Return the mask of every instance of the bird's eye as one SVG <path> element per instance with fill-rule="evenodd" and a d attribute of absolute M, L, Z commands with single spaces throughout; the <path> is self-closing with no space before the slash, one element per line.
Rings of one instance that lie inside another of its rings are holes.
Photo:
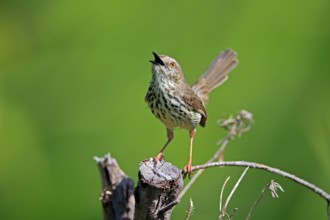
<path fill-rule="evenodd" d="M 169 67 L 175 67 L 175 65 L 176 67 L 175 62 L 171 62 L 169 65 L 171 66 Z"/>

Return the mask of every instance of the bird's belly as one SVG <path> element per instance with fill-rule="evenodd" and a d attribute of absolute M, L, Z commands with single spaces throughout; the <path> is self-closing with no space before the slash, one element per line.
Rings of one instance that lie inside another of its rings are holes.
<path fill-rule="evenodd" d="M 172 98 L 167 97 L 167 94 L 163 94 L 164 99 L 155 99 L 148 103 L 149 107 L 156 118 L 160 120 L 166 127 L 170 129 L 179 128 L 183 128 L 189 130 L 196 128 L 200 121 L 202 117 L 200 113 L 196 112 L 192 109 L 188 109 L 180 100 Z"/>
<path fill-rule="evenodd" d="M 179 115 L 181 116 L 173 116 L 173 111 L 172 114 L 165 115 L 165 118 L 159 118 L 167 128 L 171 129 L 178 128 L 183 128 L 189 130 L 196 128 L 200 121 L 201 117 L 202 116 L 198 113 L 193 112 L 187 113 L 189 114 L 185 116 Z"/>

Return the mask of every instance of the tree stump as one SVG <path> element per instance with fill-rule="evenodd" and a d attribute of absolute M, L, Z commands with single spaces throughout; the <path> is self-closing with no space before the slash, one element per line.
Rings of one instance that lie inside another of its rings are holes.
<path fill-rule="evenodd" d="M 177 202 L 178 195 L 183 185 L 183 181 L 181 173 L 179 169 L 171 164 L 163 160 L 161 161 L 155 162 L 153 158 L 142 161 L 139 166 L 138 181 L 137 186 L 134 191 L 134 187 L 132 179 L 126 176 L 125 174 L 120 168 L 115 159 L 111 158 L 110 153 L 101 158 L 95 157 L 100 171 L 102 182 L 102 190 L 100 197 L 102 203 L 105 220 L 162 220 L 169 220 L 174 206 Z"/>
<path fill-rule="evenodd" d="M 170 219 L 171 214 L 173 206 L 170 205 L 177 200 L 176 199 L 183 185 L 183 181 L 180 170 L 174 166 L 170 163 L 163 161 L 154 162 L 153 158 L 141 162 L 139 168 L 139 181 L 135 191 L 135 198 L 136 202 L 135 207 L 135 216 L 134 214 L 136 220 L 144 219 L 149 220 L 156 220 L 154 219 L 166 220 Z"/>

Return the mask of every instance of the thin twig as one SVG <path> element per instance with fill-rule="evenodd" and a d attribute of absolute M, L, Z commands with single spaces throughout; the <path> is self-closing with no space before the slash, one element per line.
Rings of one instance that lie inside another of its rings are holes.
<path fill-rule="evenodd" d="M 222 209 L 219 216 L 219 219 L 222 219 L 223 216 L 226 211 L 228 205 L 234 193 L 238 187 L 241 181 L 244 177 L 249 168 L 250 167 L 246 167 L 246 168 L 243 173 L 242 173 L 240 177 L 231 191 L 225 203 L 225 204 Z"/>
<path fill-rule="evenodd" d="M 177 200 L 174 201 L 165 206 L 160 209 L 159 210 L 157 213 L 157 215 L 163 214 L 165 212 L 171 209 L 180 202 Z"/>
<path fill-rule="evenodd" d="M 240 137 L 242 136 L 242 134 L 247 132 L 250 130 L 253 123 L 253 115 L 249 112 L 245 110 L 241 110 L 235 118 L 231 114 L 228 119 L 224 118 L 220 118 L 218 121 L 218 126 L 228 131 L 227 136 L 223 139 L 218 142 L 217 145 L 221 145 L 220 149 L 216 153 L 212 159 L 213 159 L 214 162 L 217 158 L 219 162 L 220 161 L 224 161 L 224 152 L 226 147 L 229 140 L 234 139 L 235 136 Z"/>
<path fill-rule="evenodd" d="M 222 187 L 220 195 L 219 211 L 220 213 L 222 208 L 222 204 L 223 192 L 225 187 L 230 178 L 230 176 L 228 176 L 225 181 Z"/>
<path fill-rule="evenodd" d="M 193 171 L 203 169 L 214 167 L 234 166 L 243 167 L 248 167 L 256 169 L 259 169 L 267 171 L 271 173 L 274 173 L 289 179 L 309 189 L 317 194 L 323 198 L 329 203 L 330 203 L 330 195 L 326 192 L 320 188 L 309 182 L 294 175 L 276 168 L 271 167 L 266 165 L 253 162 L 239 161 L 228 161 L 224 162 L 215 162 L 207 164 L 195 166 L 192 169 Z"/>
<path fill-rule="evenodd" d="M 250 209 L 248 214 L 247 215 L 245 220 L 249 220 L 251 216 L 252 213 L 263 197 L 266 189 L 270 190 L 273 198 L 279 198 L 278 193 L 277 195 L 277 190 L 280 189 L 283 193 L 284 191 L 280 184 L 274 181 L 275 180 L 270 180 L 272 181 L 266 185 L 262 190 L 256 201 L 255 201 Z"/>
<path fill-rule="evenodd" d="M 245 110 L 241 110 L 239 114 L 234 118 L 231 116 L 227 119 L 220 119 L 218 122 L 219 126 L 227 130 L 228 130 L 228 132 L 225 138 L 222 139 L 216 144 L 221 146 L 219 148 L 216 152 L 205 164 L 208 164 L 213 162 L 219 159 L 223 159 L 223 155 L 226 148 L 230 140 L 234 138 L 236 136 L 240 136 L 244 133 L 250 130 L 251 124 L 253 123 L 252 114 L 249 112 Z M 177 199 L 177 204 L 179 203 L 182 198 L 198 178 L 204 171 L 204 169 L 201 169 L 196 172 L 185 187 L 183 189 L 180 193 Z"/>
<path fill-rule="evenodd" d="M 230 215 L 229 216 L 229 220 L 232 220 L 234 215 L 235 215 L 236 211 L 238 211 L 238 208 L 234 208 L 234 209 Z"/>
<path fill-rule="evenodd" d="M 233 138 L 235 134 L 231 132 L 229 132 L 224 139 L 222 139 L 216 144 L 221 146 L 220 147 L 218 150 L 213 156 L 213 157 L 209 160 L 213 162 L 217 160 L 219 161 L 223 161 L 224 156 L 224 152 L 226 148 L 229 141 Z"/>
<path fill-rule="evenodd" d="M 189 220 L 189 219 L 192 214 L 194 206 L 193 203 L 192 199 L 190 199 L 189 208 L 188 208 L 185 220 Z"/>
<path fill-rule="evenodd" d="M 225 138 L 221 140 L 221 144 L 219 149 L 218 150 L 205 164 L 207 164 L 211 163 L 216 160 L 226 147 L 226 146 L 231 138 L 232 137 L 229 133 Z M 188 183 L 180 193 L 178 197 L 179 202 L 185 194 L 190 188 L 198 178 L 204 171 L 203 169 L 199 170 L 192 176 L 192 177 Z"/>
<path fill-rule="evenodd" d="M 247 215 L 246 220 L 250 220 L 249 219 L 252 213 L 256 207 L 258 203 L 259 203 L 262 198 L 264 194 L 266 189 L 268 188 L 271 183 L 268 183 L 262 190 L 256 201 L 255 201 L 250 209 L 248 214 Z"/>

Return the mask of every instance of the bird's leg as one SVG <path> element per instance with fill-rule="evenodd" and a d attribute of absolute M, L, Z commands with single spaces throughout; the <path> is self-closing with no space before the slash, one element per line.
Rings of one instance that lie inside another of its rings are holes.
<path fill-rule="evenodd" d="M 183 169 L 184 177 L 188 174 L 189 179 L 192 172 L 192 156 L 193 146 L 193 142 L 196 132 L 196 130 L 194 129 L 190 131 L 190 145 L 189 158 L 188 163 Z"/>
<path fill-rule="evenodd" d="M 160 151 L 155 158 L 156 161 L 162 160 L 164 157 L 163 151 L 164 151 L 167 146 L 173 139 L 174 138 L 174 134 L 172 130 L 167 128 L 166 130 L 167 132 L 167 141 Z"/>

